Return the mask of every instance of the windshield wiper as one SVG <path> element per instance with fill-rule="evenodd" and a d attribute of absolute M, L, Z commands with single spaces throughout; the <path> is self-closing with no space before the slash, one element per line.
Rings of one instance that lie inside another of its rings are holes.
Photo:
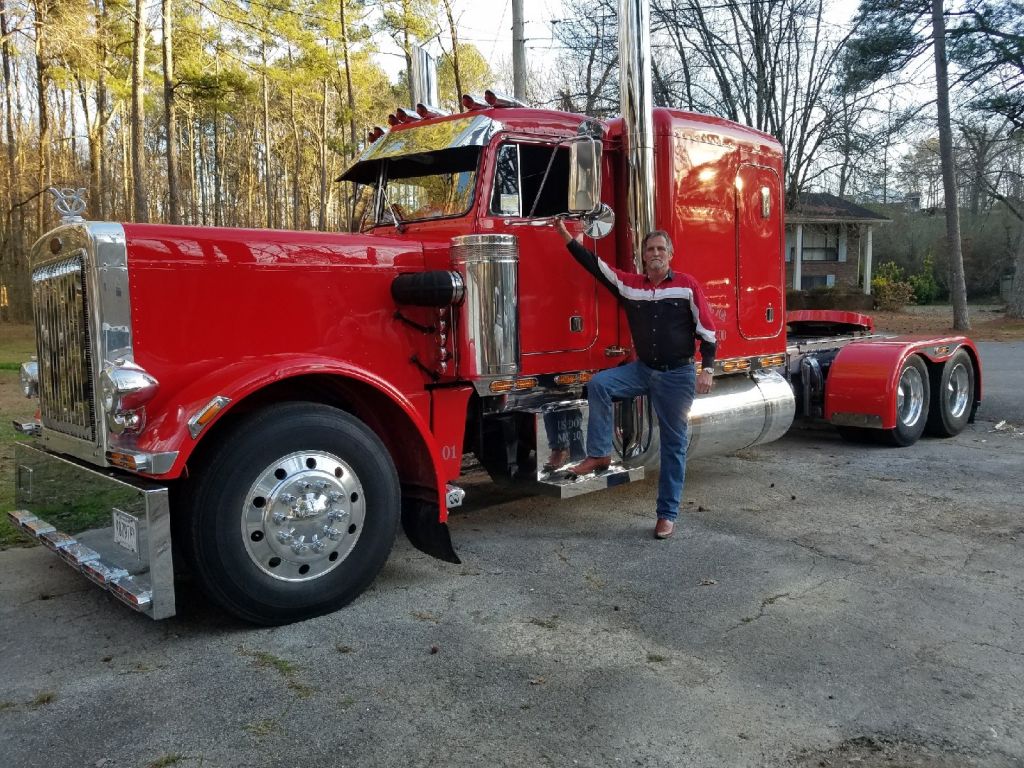
<path fill-rule="evenodd" d="M 395 225 L 398 226 L 403 223 L 403 219 L 400 214 L 398 209 L 390 200 L 386 191 L 386 187 L 382 184 L 380 188 L 384 202 L 391 214 Z"/>

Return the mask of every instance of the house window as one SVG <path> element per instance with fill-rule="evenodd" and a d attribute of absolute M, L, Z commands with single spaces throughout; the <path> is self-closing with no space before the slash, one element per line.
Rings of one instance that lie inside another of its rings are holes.
<path fill-rule="evenodd" d="M 802 261 L 839 261 L 839 236 L 838 227 L 822 226 L 804 226 Z"/>
<path fill-rule="evenodd" d="M 829 274 L 827 275 L 803 275 L 801 279 L 802 289 L 809 290 L 819 288 L 833 287 L 835 284 L 835 274 Z"/>

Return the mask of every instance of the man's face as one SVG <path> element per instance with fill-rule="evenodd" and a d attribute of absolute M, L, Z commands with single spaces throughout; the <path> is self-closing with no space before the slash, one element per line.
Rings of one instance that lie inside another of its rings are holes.
<path fill-rule="evenodd" d="M 644 248 L 643 261 L 647 274 L 652 277 L 663 277 L 668 271 L 672 256 L 668 243 L 663 236 L 658 235 L 648 239 Z"/>

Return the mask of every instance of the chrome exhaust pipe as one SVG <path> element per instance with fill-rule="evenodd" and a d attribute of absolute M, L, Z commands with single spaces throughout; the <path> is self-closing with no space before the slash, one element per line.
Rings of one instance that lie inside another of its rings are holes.
<path fill-rule="evenodd" d="M 655 227 L 654 162 L 652 79 L 649 1 L 645 0 L 619 0 L 620 109 L 624 124 L 626 155 L 627 201 L 628 226 L 630 231 L 635 265 L 638 273 L 642 271 L 642 241 L 644 236 Z"/>

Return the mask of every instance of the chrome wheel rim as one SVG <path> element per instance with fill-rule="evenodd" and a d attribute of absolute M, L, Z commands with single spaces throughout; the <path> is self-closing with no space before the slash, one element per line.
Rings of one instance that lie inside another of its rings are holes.
<path fill-rule="evenodd" d="M 947 411 L 952 418 L 957 419 L 961 418 L 967 409 L 970 385 L 970 376 L 966 366 L 958 361 L 954 366 L 950 373 L 945 391 Z"/>
<path fill-rule="evenodd" d="M 908 366 L 901 375 L 897 397 L 897 415 L 900 422 L 907 427 L 915 425 L 921 417 L 924 405 L 924 383 L 920 371 L 915 366 Z"/>
<path fill-rule="evenodd" d="M 351 466 L 335 455 L 319 451 L 301 451 L 286 455 L 264 468 L 246 494 L 241 519 L 241 531 L 247 554 L 259 569 L 275 579 L 292 582 L 308 581 L 321 577 L 341 564 L 354 548 L 362 532 L 365 518 L 365 500 L 363 486 Z"/>

